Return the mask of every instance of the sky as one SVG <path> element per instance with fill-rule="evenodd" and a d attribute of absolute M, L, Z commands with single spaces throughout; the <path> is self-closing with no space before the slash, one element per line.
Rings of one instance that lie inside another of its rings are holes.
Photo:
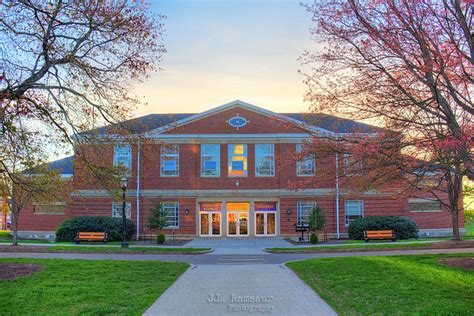
<path fill-rule="evenodd" d="M 137 85 L 134 92 L 147 104 L 139 107 L 133 116 L 141 116 L 152 113 L 194 113 L 210 109 L 237 99 L 277 112 L 301 112 L 309 110 L 309 103 L 303 101 L 305 88 L 302 75 L 297 73 L 301 66 L 297 59 L 305 49 L 312 49 L 314 44 L 310 39 L 309 29 L 311 16 L 297 1 L 283 0 L 232 0 L 228 1 L 208 0 L 152 0 L 152 10 L 168 16 L 164 22 L 166 32 L 164 43 L 167 50 L 160 65 L 164 70 L 153 74 L 145 83 Z"/>

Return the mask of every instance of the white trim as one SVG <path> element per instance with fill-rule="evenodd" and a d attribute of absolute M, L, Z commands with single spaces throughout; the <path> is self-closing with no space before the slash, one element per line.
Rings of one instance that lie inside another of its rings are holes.
<path fill-rule="evenodd" d="M 161 196 L 172 197 L 216 197 L 229 196 L 233 197 L 276 196 L 287 196 L 291 197 L 310 196 L 327 196 L 335 194 L 335 189 L 306 189 L 295 191 L 296 190 L 272 189 L 255 189 L 251 190 L 140 190 L 140 197 L 157 197 Z M 70 195 L 80 197 L 111 197 L 107 190 L 76 190 Z M 391 193 L 372 191 L 367 191 L 358 196 L 392 196 L 396 194 L 395 192 Z M 128 195 L 136 194 L 136 190 L 127 190 Z M 346 192 L 341 192 L 340 195 L 343 196 L 350 194 Z"/>
<path fill-rule="evenodd" d="M 73 176 L 73 174 L 60 174 L 60 177 L 64 179 L 72 178 Z"/>

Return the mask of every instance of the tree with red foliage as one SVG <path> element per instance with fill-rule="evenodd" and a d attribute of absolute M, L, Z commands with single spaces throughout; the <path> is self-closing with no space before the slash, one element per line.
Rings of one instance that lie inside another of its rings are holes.
<path fill-rule="evenodd" d="M 163 33 L 163 17 L 152 12 L 144 1 L 109 0 L 71 1 L 0 1 L 0 119 L 1 123 L 0 140 L 0 165 L 14 181 L 11 158 L 5 149 L 13 146 L 18 138 L 35 140 L 27 146 L 39 145 L 25 150 L 44 153 L 61 144 L 68 146 L 73 143 L 72 136 L 102 124 L 119 122 L 125 119 L 137 103 L 137 98 L 131 96 L 130 89 L 134 83 L 142 81 L 152 71 L 158 68 L 158 64 L 165 50 L 162 43 Z M 33 166 L 40 161 L 36 161 L 26 163 Z"/>
<path fill-rule="evenodd" d="M 458 220 L 462 195 L 462 177 L 474 178 L 473 148 L 474 140 L 474 107 L 473 103 L 474 75 L 474 55 L 473 10 L 471 1 L 451 0 L 405 0 L 401 1 L 385 0 L 319 0 L 305 8 L 311 13 L 314 26 L 311 31 L 319 47 L 318 51 L 304 52 L 302 62 L 312 68 L 305 76 L 308 87 L 307 99 L 311 101 L 313 111 L 338 113 L 353 119 L 366 120 L 384 127 L 376 133 L 369 134 L 355 130 L 349 135 L 345 134 L 316 136 L 305 150 L 321 156 L 337 153 L 346 156 L 346 165 L 358 166 L 358 172 L 340 174 L 350 183 L 351 188 L 396 189 L 401 193 L 424 196 L 429 194 L 449 209 L 452 215 L 453 239 L 460 239 Z"/>

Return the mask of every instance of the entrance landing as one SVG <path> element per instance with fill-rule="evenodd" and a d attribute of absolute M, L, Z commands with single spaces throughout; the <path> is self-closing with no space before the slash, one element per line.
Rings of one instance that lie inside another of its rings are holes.
<path fill-rule="evenodd" d="M 267 254 L 263 250 L 264 248 L 279 247 L 290 247 L 294 246 L 285 240 L 278 238 L 198 238 L 189 242 L 184 246 L 189 247 L 195 247 L 214 248 L 215 250 L 212 254 Z"/>

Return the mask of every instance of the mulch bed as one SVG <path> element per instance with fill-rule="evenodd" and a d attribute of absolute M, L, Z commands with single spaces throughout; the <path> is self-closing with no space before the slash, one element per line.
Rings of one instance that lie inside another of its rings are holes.
<path fill-rule="evenodd" d="M 18 263 L 0 263 L 0 281 L 12 280 L 16 280 L 17 278 L 22 277 L 28 276 L 34 273 L 42 270 L 42 266 L 34 264 Z"/>
<path fill-rule="evenodd" d="M 447 258 L 439 260 L 440 263 L 448 266 L 455 267 L 463 268 L 469 270 L 474 270 L 474 257 L 472 258 L 466 257 L 468 258 Z"/>

